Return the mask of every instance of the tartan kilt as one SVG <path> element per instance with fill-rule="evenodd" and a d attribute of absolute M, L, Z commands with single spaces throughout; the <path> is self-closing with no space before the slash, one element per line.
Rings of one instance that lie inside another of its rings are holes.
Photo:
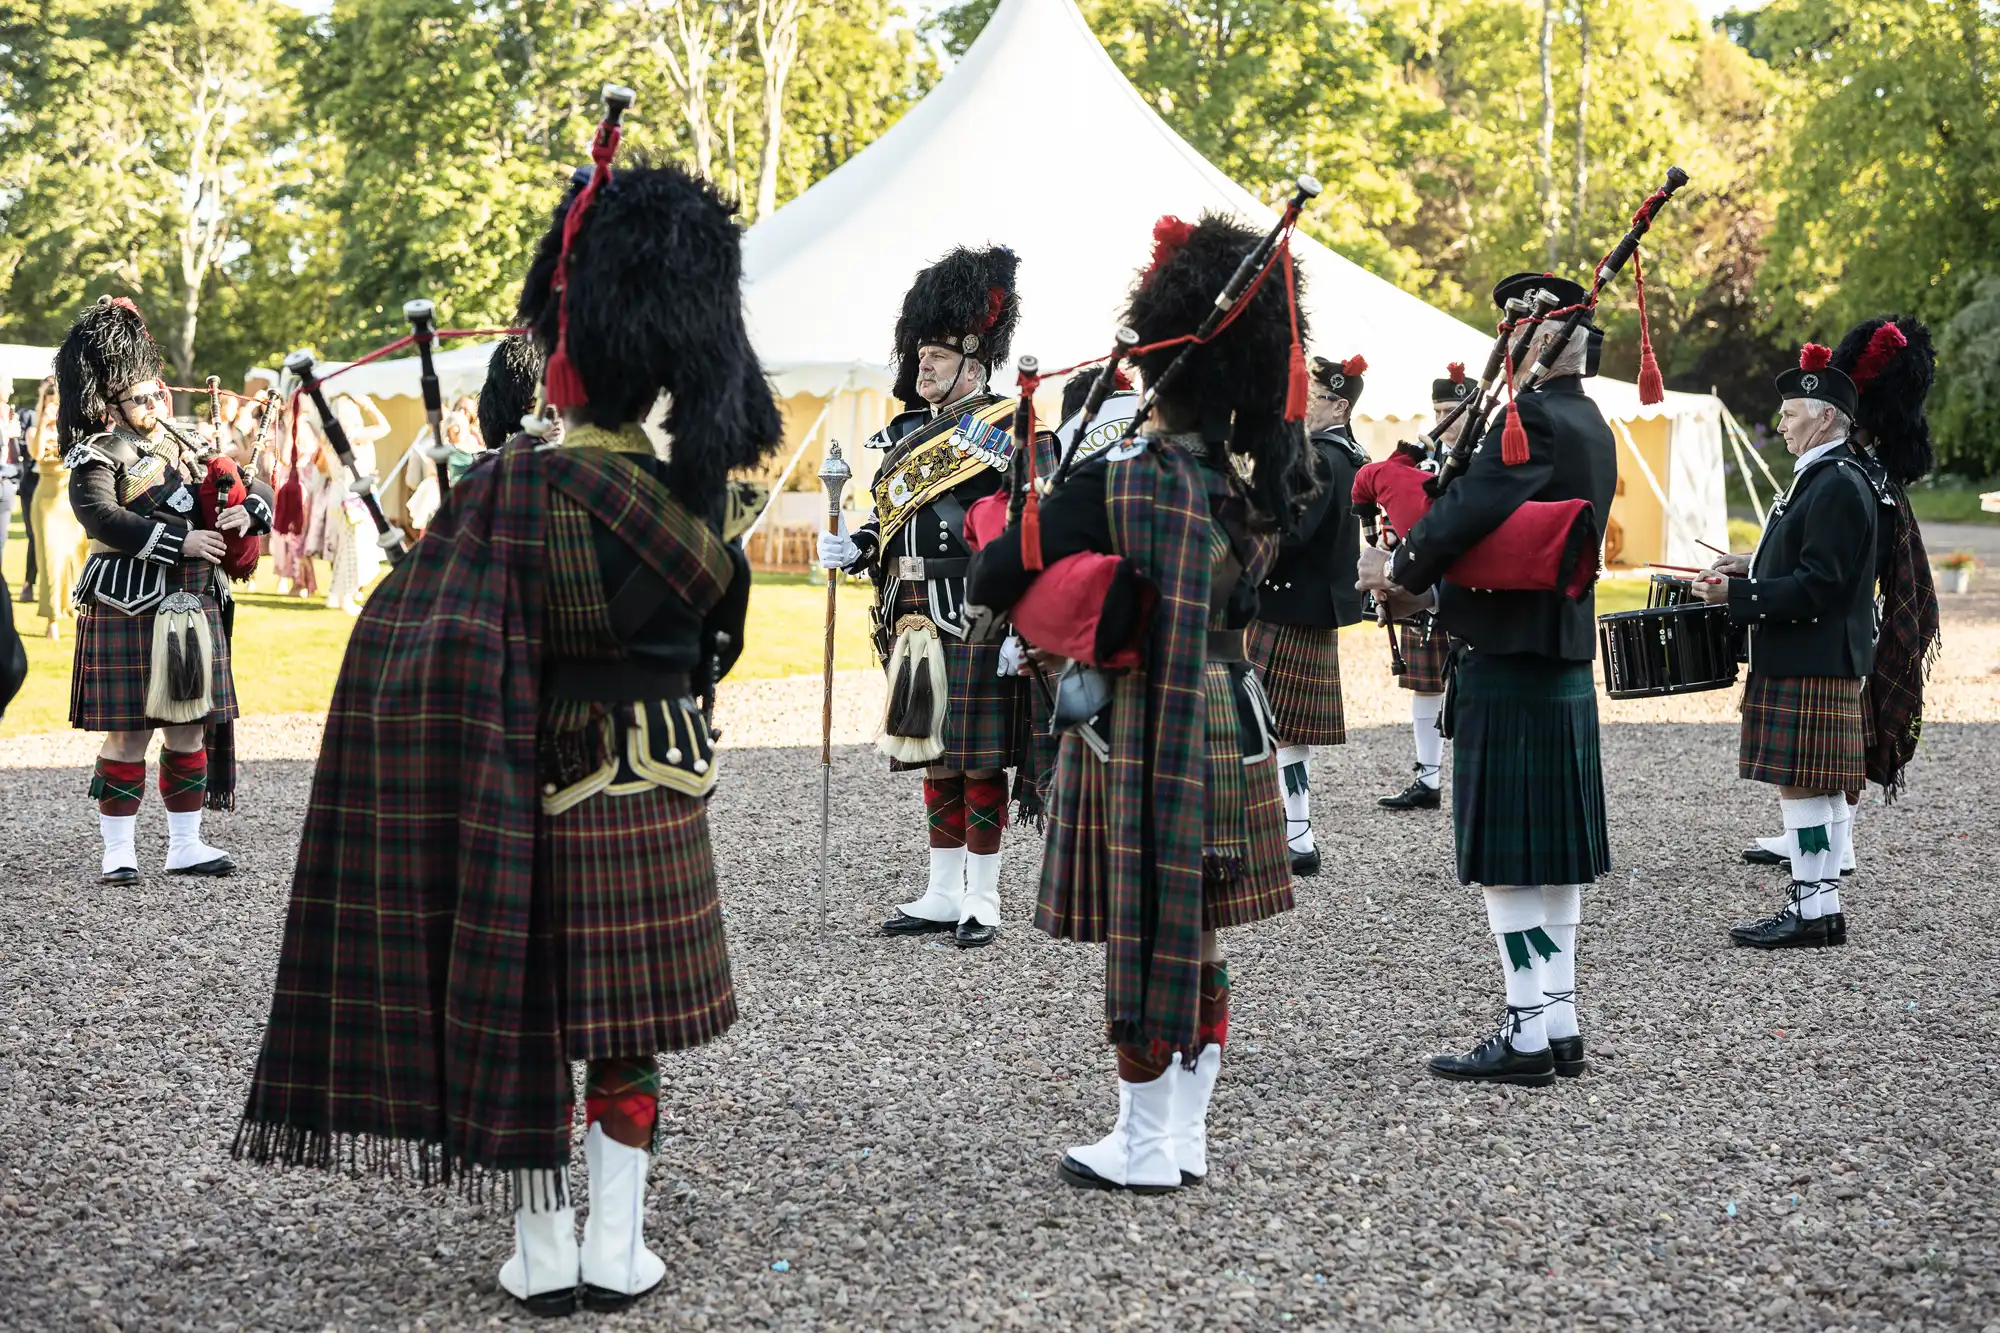
<path fill-rule="evenodd" d="M 156 614 L 149 612 L 131 616 L 88 602 L 78 609 L 69 718 L 73 728 L 92 732 L 143 731 L 171 725 L 145 715 Z M 188 561 L 168 569 L 165 582 L 167 593 L 186 591 L 199 596 L 214 648 L 211 675 L 213 708 L 203 721 L 211 723 L 237 718 L 239 711 L 231 667 L 231 654 L 215 584 L 216 568 L 206 562 Z"/>
<path fill-rule="evenodd" d="M 1443 627 L 1433 622 L 1427 644 L 1422 627 L 1404 622 L 1398 626 L 1400 649 L 1407 671 L 1395 678 L 1400 688 L 1423 694 L 1439 694 L 1445 691 L 1445 671 L 1450 648 L 1450 637 Z"/>
<path fill-rule="evenodd" d="M 1282 745 L 1344 745 L 1346 738 L 1340 676 L 1338 630 L 1276 624 L 1252 620 L 1246 636 L 1246 656 L 1257 668 L 1275 718 L 1277 737 Z"/>
<path fill-rule="evenodd" d="M 946 664 L 946 681 L 949 694 L 944 723 L 944 754 L 921 765 L 890 760 L 891 771 L 923 770 L 934 766 L 972 772 L 1013 768 L 1022 764 L 1028 745 L 1030 718 L 1019 677 L 999 677 L 999 643 L 970 644 L 940 629 L 939 637 Z M 922 583 L 905 582 L 899 588 L 891 623 L 905 615 L 931 615 Z"/>
<path fill-rule="evenodd" d="M 1527 655 L 1468 654 L 1460 663 L 1450 704 L 1454 766 L 1452 801 L 1458 876 L 1462 883 L 1494 886 L 1588 884 L 1611 869 L 1592 664 Z"/>
<path fill-rule="evenodd" d="M 1291 910 L 1294 905 L 1279 772 L 1274 753 L 1245 767 L 1227 665 L 1210 661 L 1205 672 L 1208 712 L 1202 928 L 1210 930 L 1250 924 Z M 1083 943 L 1105 943 L 1113 913 L 1107 821 L 1110 805 L 1108 770 L 1074 734 L 1061 738 L 1035 926 L 1052 937 Z M 1110 731 L 1102 718 L 1099 730 Z"/>
<path fill-rule="evenodd" d="M 1865 719 L 1861 701 L 1862 680 L 1836 677 L 1770 677 L 1751 672 L 1743 694 L 1739 755 L 1740 778 L 1825 792 L 1858 790 L 1865 784 Z"/>
<path fill-rule="evenodd" d="M 692 1047 L 719 1037 L 737 1017 L 704 799 L 654 785 L 624 796 L 601 791 L 560 814 L 538 816 L 539 878 L 548 895 L 557 962 L 560 1015 L 566 1057 L 571 1060 L 640 1056 Z"/>

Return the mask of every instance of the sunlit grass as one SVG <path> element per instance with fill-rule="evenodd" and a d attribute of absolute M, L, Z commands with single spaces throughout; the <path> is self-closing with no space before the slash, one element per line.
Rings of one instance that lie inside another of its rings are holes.
<path fill-rule="evenodd" d="M 245 715 L 325 711 L 354 621 L 341 611 L 325 609 L 320 598 L 277 597 L 270 562 L 265 561 L 249 590 L 239 590 L 231 661 L 240 702 Z M 826 597 L 823 575 L 756 574 L 743 653 L 731 680 L 818 673 L 822 668 Z M 62 640 L 47 640 L 35 603 L 8 603 L 26 646 L 30 665 L 28 681 L 0 724 L 0 734 L 22 735 L 67 729 L 74 625 L 65 625 Z M 859 669 L 877 665 L 867 640 L 870 593 L 865 583 L 848 580 L 841 588 L 836 631 L 836 668 Z M 17 513 L 5 551 L 4 568 L 9 596 L 18 594 L 25 571 L 25 531 Z M 328 584 L 325 562 L 320 563 L 321 588 Z"/>

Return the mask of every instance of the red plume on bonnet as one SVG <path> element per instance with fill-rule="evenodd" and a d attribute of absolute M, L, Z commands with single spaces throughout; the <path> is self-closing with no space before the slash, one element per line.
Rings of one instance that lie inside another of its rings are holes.
<path fill-rule="evenodd" d="M 1342 369 L 1344 374 L 1351 376 L 1361 375 L 1367 370 L 1368 366 L 1364 356 L 1358 354 L 1349 358 L 1342 363 Z"/>
<path fill-rule="evenodd" d="M 1861 357 L 1856 363 L 1851 377 L 1858 390 L 1864 389 L 1887 368 L 1898 352 L 1908 346 L 1908 339 L 1893 322 L 1884 322 L 1874 333 Z"/>
<path fill-rule="evenodd" d="M 1000 316 L 1004 307 L 1007 293 L 1004 288 L 997 286 L 990 286 L 987 291 L 988 301 L 988 309 L 980 332 L 991 329 Z"/>
<path fill-rule="evenodd" d="M 1186 245 L 1194 229 L 1193 225 L 1173 215 L 1164 215 L 1156 221 L 1153 231 L 1154 244 L 1151 259 L 1145 275 L 1149 278 Z"/>
<path fill-rule="evenodd" d="M 1451 362 L 1447 367 L 1449 378 L 1454 383 L 1462 383 L 1465 379 L 1465 362 Z"/>
<path fill-rule="evenodd" d="M 1799 369 L 1811 371 L 1825 369 L 1831 362 L 1831 349 L 1815 343 L 1807 343 L 1801 350 L 1799 361 Z"/>

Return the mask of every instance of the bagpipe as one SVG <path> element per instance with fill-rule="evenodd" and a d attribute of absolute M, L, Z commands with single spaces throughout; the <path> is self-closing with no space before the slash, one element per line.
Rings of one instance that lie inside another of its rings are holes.
<path fill-rule="evenodd" d="M 1516 397 L 1546 383 L 1578 330 L 1595 310 L 1604 286 L 1632 261 L 1640 295 L 1642 358 L 1639 385 L 1642 404 L 1662 402 L 1664 389 L 1645 325 L 1643 279 L 1636 254 L 1659 209 L 1690 179 L 1683 170 L 1670 166 L 1664 184 L 1641 203 L 1624 237 L 1598 264 L 1584 300 L 1563 307 L 1561 297 L 1546 289 L 1508 300 L 1477 388 L 1406 449 L 1414 453 L 1440 451 L 1442 462 L 1433 477 L 1394 457 L 1365 466 L 1357 473 L 1352 498 L 1371 545 L 1391 550 L 1468 467 L 1486 433 L 1491 413 L 1506 405 L 1501 440 L 1501 464 L 1519 467 L 1531 456 Z M 1446 570 L 1444 578 L 1458 586 L 1489 591 L 1557 591 L 1572 599 L 1581 597 L 1596 581 L 1602 522 L 1585 500 L 1526 502 Z M 1522 335 L 1551 320 L 1561 321 L 1523 377 L 1521 362 L 1532 340 Z M 1463 423 L 1448 451 L 1442 443 L 1449 430 Z M 1387 624 L 1386 607 L 1377 614 Z"/>
<path fill-rule="evenodd" d="M 325 439 L 349 474 L 349 489 L 359 497 L 378 535 L 378 542 L 393 566 L 401 561 L 410 547 L 406 534 L 386 517 L 374 492 L 375 476 L 362 470 L 337 414 L 326 400 L 322 379 L 314 375 L 316 360 L 309 351 L 299 350 L 284 359 L 284 369 L 299 381 L 299 391 L 312 399 Z"/>
<path fill-rule="evenodd" d="M 1052 479 L 1039 484 L 1033 473 L 1033 448 L 1016 448 L 1008 492 L 979 501 L 967 511 L 966 542 L 976 551 L 1010 528 L 1020 531 L 1022 567 L 1041 574 L 1008 614 L 1014 627 L 1027 641 L 1089 667 L 1121 669 L 1137 666 L 1154 593 L 1127 558 L 1100 552 L 1080 552 L 1043 567 L 1038 510 L 1039 495 L 1062 485 L 1075 465 L 1077 449 L 1062 455 Z M 1116 448 L 1135 441 L 1164 390 L 1174 382 L 1191 352 L 1224 332 L 1276 265 L 1291 269 L 1289 239 L 1305 206 L 1321 192 L 1321 185 L 1310 175 L 1297 178 L 1293 195 L 1268 233 L 1244 256 L 1194 332 L 1141 348 L 1135 331 L 1121 326 L 1109 354 L 1047 375 L 1062 375 L 1101 365 L 1082 410 L 1082 421 L 1090 422 L 1114 390 L 1122 362 L 1144 353 L 1178 345 L 1180 351 L 1161 373 L 1148 382 Z M 1017 363 L 1020 391 L 1015 421 L 1016 438 L 1031 442 L 1034 425 L 1033 394 L 1045 376 L 1035 358 L 1023 356 Z M 1303 420 L 1306 389 L 1303 353 L 1295 345 L 1286 420 Z"/>

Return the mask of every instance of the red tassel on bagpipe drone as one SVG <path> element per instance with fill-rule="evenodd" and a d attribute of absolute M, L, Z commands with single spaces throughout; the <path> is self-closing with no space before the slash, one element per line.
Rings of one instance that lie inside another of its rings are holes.
<path fill-rule="evenodd" d="M 279 486 L 274 496 L 273 532 L 282 535 L 302 535 L 305 529 L 303 490 L 298 471 L 299 464 L 297 444 L 293 442 L 287 479 Z"/>
<path fill-rule="evenodd" d="M 1655 405 L 1664 401 L 1664 384 L 1650 336 L 1646 311 L 1645 291 L 1640 254 L 1635 247 L 1632 259 L 1640 327 L 1641 358 L 1638 379 L 1638 392 L 1641 405 Z"/>
<path fill-rule="evenodd" d="M 1306 359 L 1299 331 L 1296 284 L 1294 277 L 1292 256 L 1288 236 L 1280 243 L 1290 322 L 1290 342 L 1286 408 L 1284 418 L 1286 422 L 1302 422 L 1306 417 L 1309 391 L 1309 381 Z"/>
<path fill-rule="evenodd" d="M 616 90 L 624 95 L 622 104 L 613 97 L 614 89 L 606 87 L 606 116 L 600 123 L 590 151 L 594 166 L 591 176 L 565 215 L 553 287 L 558 304 L 558 339 L 544 371 L 547 403 L 558 408 L 585 406 L 588 402 L 587 392 L 567 352 L 567 263 L 572 244 L 596 195 L 611 176 L 611 164 L 623 134 L 618 120 L 631 102 L 630 90 Z"/>
<path fill-rule="evenodd" d="M 1529 441 L 1523 424 L 1513 390 L 1513 378 L 1511 370 L 1507 377 L 1508 400 L 1501 440 L 1502 463 L 1507 466 L 1517 466 L 1528 462 L 1530 457 Z"/>

